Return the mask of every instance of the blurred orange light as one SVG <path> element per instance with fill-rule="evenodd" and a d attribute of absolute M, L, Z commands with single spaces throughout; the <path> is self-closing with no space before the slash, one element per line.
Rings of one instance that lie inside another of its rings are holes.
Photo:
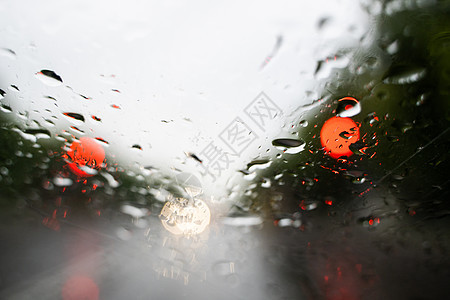
<path fill-rule="evenodd" d="M 71 161 L 68 161 L 68 165 L 72 172 L 77 175 L 81 177 L 88 177 L 94 175 L 87 172 L 82 169 L 84 167 L 88 167 L 94 169 L 99 169 L 101 166 L 105 158 L 105 153 L 102 146 L 97 143 L 94 139 L 86 137 L 82 137 L 79 141 L 74 141 L 71 146 L 67 153 L 66 158 L 69 157 Z"/>
<path fill-rule="evenodd" d="M 332 117 L 325 122 L 322 128 L 320 133 L 321 143 L 324 148 L 325 152 L 333 158 L 337 159 L 338 158 L 343 156 L 350 157 L 353 153 L 349 148 L 349 146 L 359 140 L 360 137 L 358 125 L 350 118 Z"/>
<path fill-rule="evenodd" d="M 62 300 L 77 300 L 81 299 L 86 300 L 99 300 L 99 289 L 95 282 L 91 278 L 83 276 L 75 276 L 68 279 L 65 283 L 62 290 Z"/>

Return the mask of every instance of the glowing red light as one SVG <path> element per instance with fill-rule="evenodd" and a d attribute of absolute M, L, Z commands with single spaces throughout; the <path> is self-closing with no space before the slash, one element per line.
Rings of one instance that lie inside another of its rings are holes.
<path fill-rule="evenodd" d="M 75 276 L 68 279 L 65 283 L 62 289 L 62 300 L 77 300 L 81 299 L 86 300 L 99 300 L 99 289 L 97 285 L 91 278 L 83 276 Z"/>
<path fill-rule="evenodd" d="M 325 204 L 331 206 L 332 204 L 332 200 L 325 200 Z"/>
<path fill-rule="evenodd" d="M 81 177 L 88 177 L 93 175 L 82 170 L 83 167 L 88 167 L 94 169 L 99 169 L 101 166 L 105 158 L 105 153 L 101 145 L 98 144 L 94 139 L 85 137 L 73 142 L 65 157 L 71 160 L 67 162 L 69 167 L 73 173 Z"/>
<path fill-rule="evenodd" d="M 55 218 L 57 217 L 45 217 L 42 222 L 43 225 L 55 231 L 59 231 L 60 230 L 60 226 L 59 221 Z"/>
<path fill-rule="evenodd" d="M 369 225 L 371 225 L 371 227 L 374 223 L 374 222 L 371 218 L 369 221 Z"/>
<path fill-rule="evenodd" d="M 337 159 L 338 158 L 343 156 L 350 157 L 353 153 L 349 148 L 349 146 L 359 140 L 360 136 L 358 126 L 351 118 L 332 117 L 325 122 L 322 128 L 320 133 L 321 143 L 324 148 L 325 152 L 333 158 Z"/>

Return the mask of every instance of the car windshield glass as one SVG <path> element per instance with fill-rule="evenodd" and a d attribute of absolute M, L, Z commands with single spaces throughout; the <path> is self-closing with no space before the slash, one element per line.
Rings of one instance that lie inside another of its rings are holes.
<path fill-rule="evenodd" d="M 243 1 L 140 1 L 3 0 L 0 4 L 0 183 L 1 245 L 0 299 L 13 299 L 442 299 L 449 279 L 449 141 L 450 101 L 450 2 L 437 0 Z"/>

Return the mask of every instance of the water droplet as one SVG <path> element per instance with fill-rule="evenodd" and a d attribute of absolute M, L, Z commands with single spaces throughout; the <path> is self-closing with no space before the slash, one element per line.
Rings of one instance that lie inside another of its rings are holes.
<path fill-rule="evenodd" d="M 361 184 L 365 182 L 366 180 L 366 178 L 364 177 L 355 177 L 352 179 L 352 183 L 355 184 Z"/>
<path fill-rule="evenodd" d="M 426 70 L 422 67 L 412 66 L 398 66 L 391 69 L 385 77 L 383 81 L 384 83 L 393 84 L 410 84 L 418 81 L 424 78 L 426 74 Z"/>
<path fill-rule="evenodd" d="M 44 129 L 32 129 L 22 130 L 18 128 L 12 128 L 12 131 L 14 131 L 18 133 L 21 137 L 27 140 L 33 142 L 31 143 L 36 143 L 38 138 L 49 138 L 50 136 L 50 132 L 49 132 Z"/>
<path fill-rule="evenodd" d="M 278 147 L 284 147 L 288 148 L 293 147 L 297 147 L 305 143 L 304 142 L 304 141 L 296 139 L 293 139 L 284 138 L 280 139 L 276 139 L 272 141 L 272 145 Z"/>
<path fill-rule="evenodd" d="M 3 166 L 1 167 L 0 168 L 0 174 L 4 175 L 2 176 L 7 176 L 9 173 L 9 169 L 7 167 Z"/>
<path fill-rule="evenodd" d="M 280 139 L 276 139 L 272 141 L 272 145 L 276 147 L 276 148 L 285 152 L 286 153 L 291 154 L 295 154 L 300 152 L 304 150 L 306 145 L 304 141 L 299 139 L 295 139 L 284 138 Z"/>
<path fill-rule="evenodd" d="M 11 59 L 16 59 L 16 54 L 13 50 L 6 48 L 0 48 L 0 55 L 7 57 Z"/>
<path fill-rule="evenodd" d="M 299 122 L 299 125 L 302 127 L 307 127 L 308 125 L 308 121 L 307 120 L 303 120 Z"/>
<path fill-rule="evenodd" d="M 75 131 L 79 132 L 80 133 L 84 133 L 84 131 L 75 126 L 71 126 L 70 128 Z"/>
<path fill-rule="evenodd" d="M 264 169 L 268 168 L 271 164 L 272 162 L 268 159 L 258 159 L 260 160 L 255 160 L 247 164 L 247 170 L 250 172 L 252 172 L 257 169 Z"/>
<path fill-rule="evenodd" d="M 50 138 L 51 136 L 51 134 L 48 130 L 44 129 L 26 129 L 24 132 L 28 134 L 30 134 L 34 135 L 38 138 Z"/>
<path fill-rule="evenodd" d="M 15 85 L 11 85 L 7 88 L 12 91 L 19 92 L 20 91 L 18 87 Z"/>
<path fill-rule="evenodd" d="M 101 122 L 101 118 L 98 117 L 94 115 L 92 115 L 91 118 L 96 121 Z"/>
<path fill-rule="evenodd" d="M 267 179 L 264 179 L 261 183 L 261 187 L 264 188 L 270 188 L 271 186 L 271 180 Z"/>
<path fill-rule="evenodd" d="M 404 121 L 397 119 L 392 123 L 392 125 L 393 127 L 399 130 L 403 133 L 404 133 L 412 129 L 413 128 L 413 124 L 410 122 Z"/>
<path fill-rule="evenodd" d="M 104 138 L 96 137 L 95 139 L 103 143 L 108 145 L 109 143 L 109 142 L 103 139 Z"/>
<path fill-rule="evenodd" d="M 405 177 L 405 176 L 398 174 L 392 174 L 391 177 L 392 175 L 392 179 L 399 181 L 403 180 Z"/>
<path fill-rule="evenodd" d="M 1 89 L 0 90 L 0 100 L 4 98 L 6 93 L 6 92 Z"/>
<path fill-rule="evenodd" d="M 85 121 L 85 119 L 83 115 L 77 113 L 67 112 L 68 113 L 64 113 L 62 114 L 72 119 L 77 120 L 83 122 Z"/>
<path fill-rule="evenodd" d="M 120 106 L 116 105 L 117 104 L 112 104 L 111 107 L 115 109 L 121 109 Z"/>
<path fill-rule="evenodd" d="M 192 158 L 198 162 L 200 163 L 204 162 L 195 154 L 190 152 L 185 152 L 185 155 L 188 157 Z"/>
<path fill-rule="evenodd" d="M 122 213 L 127 214 L 135 218 L 141 218 L 145 216 L 149 213 L 148 209 L 144 208 L 138 208 L 134 206 L 130 205 L 122 205 L 121 209 Z"/>
<path fill-rule="evenodd" d="M 300 203 L 300 208 L 303 210 L 309 211 L 313 210 L 317 208 L 318 204 L 316 201 L 302 201 L 301 205 Z"/>
<path fill-rule="evenodd" d="M 53 190 L 54 188 L 54 187 L 53 183 L 48 180 L 45 180 L 42 185 L 43 188 L 47 190 Z"/>
<path fill-rule="evenodd" d="M 395 54 L 398 50 L 399 46 L 399 44 L 397 40 L 396 40 L 390 44 L 386 49 L 387 52 L 391 55 Z"/>
<path fill-rule="evenodd" d="M 63 81 L 62 78 L 53 71 L 44 69 L 39 72 L 38 71 L 35 75 L 40 81 L 49 86 L 55 87 L 58 86 L 62 85 Z"/>
<path fill-rule="evenodd" d="M 140 145 L 136 144 L 135 144 L 131 147 L 137 149 L 142 150 L 142 147 Z"/>
<path fill-rule="evenodd" d="M 9 106 L 5 104 L 1 104 L 0 106 L 0 110 L 6 113 L 10 113 L 12 112 L 12 108 Z"/>
<path fill-rule="evenodd" d="M 339 136 L 347 140 L 353 137 L 353 134 L 346 131 L 344 131 L 340 133 Z"/>
<path fill-rule="evenodd" d="M 68 178 L 60 177 L 62 176 L 58 176 L 53 179 L 53 182 L 56 186 L 63 187 L 71 186 L 73 183 L 72 179 Z"/>
<path fill-rule="evenodd" d="M 428 98 L 429 94 L 421 94 L 418 98 L 417 103 L 416 101 L 416 106 L 421 106 L 425 103 Z"/>
<path fill-rule="evenodd" d="M 325 25 L 329 23 L 331 19 L 330 17 L 322 17 L 318 20 L 317 25 L 318 29 L 322 29 Z"/>
<path fill-rule="evenodd" d="M 289 227 L 293 224 L 293 220 L 289 218 L 284 218 L 277 221 L 278 228 L 279 227 Z"/>
<path fill-rule="evenodd" d="M 243 178 L 248 181 L 252 181 L 256 178 L 257 174 L 256 172 L 249 172 L 245 170 L 239 170 L 244 174 Z"/>
<path fill-rule="evenodd" d="M 356 141 L 356 142 L 348 146 L 351 152 L 357 155 L 365 155 L 365 151 L 367 147 L 366 146 L 363 142 L 359 141 Z"/>
<path fill-rule="evenodd" d="M 359 102 L 359 101 L 352 97 L 345 97 L 339 100 L 338 101 L 338 105 L 336 111 L 336 115 L 340 117 L 352 117 L 360 113 L 361 111 L 361 106 Z"/>
<path fill-rule="evenodd" d="M 367 117 L 364 120 L 365 122 L 371 126 L 372 126 L 378 122 L 379 120 L 378 115 L 377 117 L 375 112 L 371 112 L 373 113 L 369 113 Z"/>
<path fill-rule="evenodd" d="M 55 98 L 51 96 L 44 96 L 44 98 L 49 99 L 55 101 L 57 101 L 56 98 Z"/>
<path fill-rule="evenodd" d="M 257 216 L 239 216 L 235 217 L 226 217 L 221 220 L 224 225 L 240 227 L 243 226 L 247 227 L 248 226 L 256 226 L 261 225 L 263 224 L 263 220 L 261 217 Z"/>
<path fill-rule="evenodd" d="M 48 119 L 44 119 L 45 122 L 50 126 L 55 126 L 55 123 L 52 121 Z"/>
<path fill-rule="evenodd" d="M 85 100 L 92 100 L 92 98 L 90 97 L 85 96 L 81 94 L 77 94 Z"/>
<path fill-rule="evenodd" d="M 110 187 L 115 188 L 119 186 L 120 184 L 119 182 L 115 180 L 113 176 L 111 174 L 104 172 L 99 173 L 106 179 Z"/>

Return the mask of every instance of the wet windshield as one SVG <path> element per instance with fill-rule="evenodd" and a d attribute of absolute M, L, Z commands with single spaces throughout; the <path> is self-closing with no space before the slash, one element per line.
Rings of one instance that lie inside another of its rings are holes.
<path fill-rule="evenodd" d="M 0 165 L 1 245 L 0 299 L 443 299 L 449 279 L 449 166 L 450 5 L 448 1 L 367 0 L 253 2 L 157 1 L 49 1 L 34 2 L 5 0 L 0 5 L 0 69 Z"/>

